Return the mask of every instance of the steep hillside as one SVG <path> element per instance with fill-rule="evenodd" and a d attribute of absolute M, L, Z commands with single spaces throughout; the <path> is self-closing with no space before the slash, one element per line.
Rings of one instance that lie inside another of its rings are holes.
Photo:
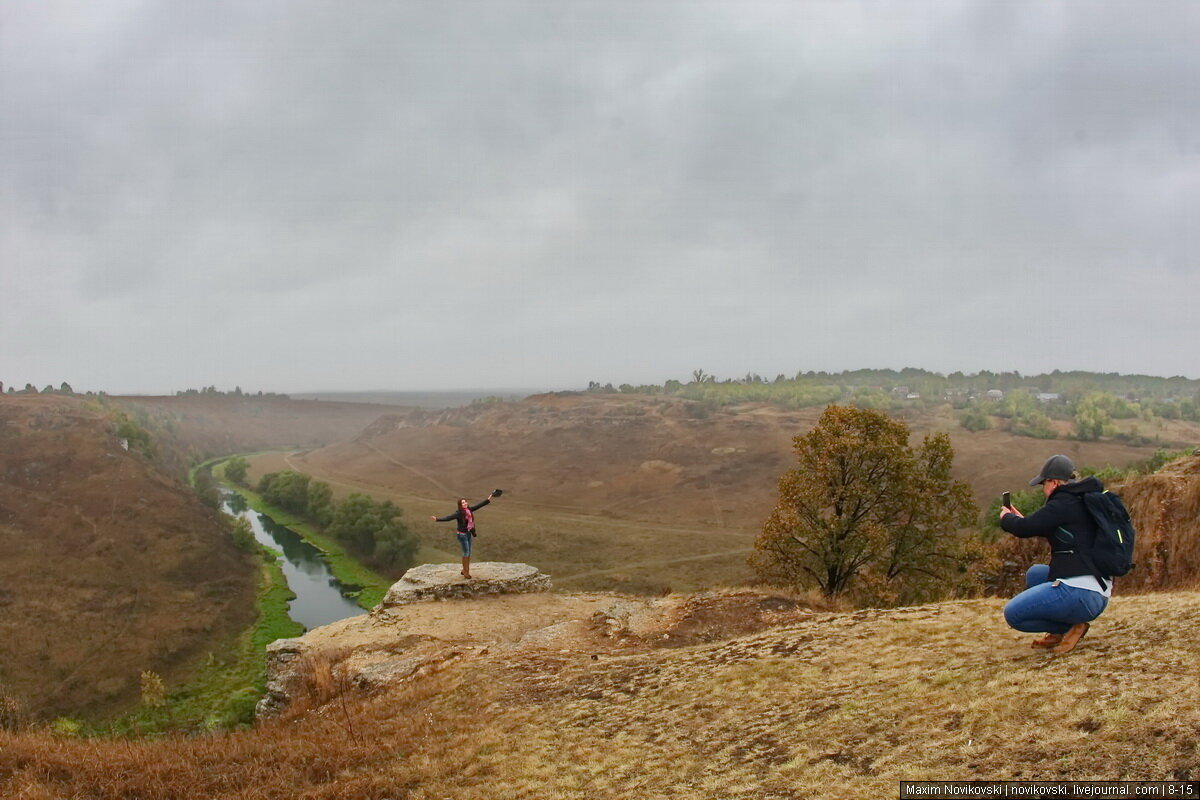
<path fill-rule="evenodd" d="M 167 432 L 200 459 L 239 452 L 290 447 L 313 447 L 342 441 L 354 437 L 383 413 L 396 413 L 397 406 L 363 403 L 289 399 L 284 397 L 228 396 L 185 396 L 156 397 L 144 396 L 110 398 L 116 403 L 133 411 L 156 428 Z"/>
<path fill-rule="evenodd" d="M 157 742 L 70 741 L 41 734 L 0 734 L 0 794 L 19 800 L 52 797 L 158 800 L 171 798 L 356 800 L 390 798 L 480 800 L 484 798 L 814 800 L 895 796 L 899 779 L 1195 779 L 1200 772 L 1200 665 L 1200 593 L 1120 596 L 1074 652 L 1060 656 L 1036 650 L 1003 623 L 998 598 L 879 611 L 827 612 L 785 598 L 739 593 L 648 600 L 613 596 L 506 596 L 408 606 L 393 616 L 345 623 L 308 634 L 320 647 L 306 656 L 307 693 L 289 715 L 228 736 Z M 380 652 L 391 651 L 393 669 L 376 669 L 370 681 L 350 668 L 361 644 L 350 630 L 374 637 Z"/>
<path fill-rule="evenodd" d="M 793 465 L 792 438 L 811 429 L 822 409 L 790 411 L 761 404 L 713 410 L 687 400 L 635 396 L 541 395 L 516 403 L 493 403 L 437 412 L 417 411 L 381 417 L 354 440 L 301 454 L 259 460 L 254 473 L 286 468 L 299 469 L 331 483 L 337 491 L 365 490 L 392 498 L 408 511 L 427 547 L 441 547 L 453 558 L 454 542 L 444 529 L 423 521 L 429 514 L 447 514 L 456 496 L 481 497 L 494 487 L 505 488 L 505 497 L 481 513 L 479 547 L 486 558 L 540 564 L 563 587 L 646 591 L 687 590 L 753 581 L 745 560 L 764 520 L 777 500 L 778 477 Z M 1154 450 L 1109 442 L 1044 441 L 993 430 L 969 434 L 946 408 L 905 418 L 917 438 L 935 430 L 948 430 L 956 452 L 955 474 L 970 483 L 983 504 L 1003 490 L 1023 487 L 1048 455 L 1064 451 L 1083 465 L 1123 465 L 1148 457 Z"/>
<path fill-rule="evenodd" d="M 201 505 L 192 491 L 162 474 L 140 454 L 123 449 L 111 421 L 81 399 L 62 396 L 0 396 L 0 693 L 19 698 L 33 715 L 85 715 L 111 711 L 138 698 L 140 672 L 151 669 L 169 677 L 209 652 L 220 648 L 230 635 L 247 625 L 253 612 L 256 569 L 235 547 L 215 513 Z"/>
<path fill-rule="evenodd" d="M 1113 487 L 1122 496 L 1139 528 L 1135 554 L 1137 566 L 1121 583 L 1131 590 L 1146 590 L 1200 585 L 1200 455 L 1175 460 L 1152 475 L 1139 477 Z"/>

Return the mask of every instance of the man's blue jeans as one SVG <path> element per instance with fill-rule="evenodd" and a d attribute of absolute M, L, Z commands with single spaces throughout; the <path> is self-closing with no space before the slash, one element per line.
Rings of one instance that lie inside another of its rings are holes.
<path fill-rule="evenodd" d="M 1026 577 L 1027 589 L 1005 604 L 1004 615 L 1007 623 L 1014 629 L 1029 633 L 1041 633 L 1063 634 L 1074 624 L 1094 620 L 1105 608 L 1109 599 L 1098 592 L 1069 586 L 1056 581 L 1048 581 L 1049 565 L 1035 564 L 1028 571 Z"/>

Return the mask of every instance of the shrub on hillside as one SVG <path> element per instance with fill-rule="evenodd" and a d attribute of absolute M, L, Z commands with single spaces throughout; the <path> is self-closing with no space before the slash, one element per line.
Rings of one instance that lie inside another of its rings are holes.
<path fill-rule="evenodd" d="M 28 726 L 29 719 L 23 704 L 18 698 L 7 693 L 0 686 L 0 731 L 16 731 L 21 730 Z"/>
<path fill-rule="evenodd" d="M 971 432 L 976 432 L 987 430 L 991 427 L 989 415 L 982 409 L 977 406 L 968 408 L 962 412 L 959 418 L 960 425 L 965 429 Z"/>
<path fill-rule="evenodd" d="M 246 486 L 248 463 L 244 457 L 236 456 L 226 461 L 224 467 L 224 474 L 226 479 L 239 486 Z"/>
<path fill-rule="evenodd" d="M 250 522 L 243 517 L 236 517 L 231 526 L 231 535 L 237 547 L 245 552 L 254 553 L 258 552 L 261 548 L 254 536 Z"/>
<path fill-rule="evenodd" d="M 205 470 L 198 470 L 193 479 L 193 485 L 196 492 L 202 503 L 210 508 L 217 509 L 220 504 L 220 495 L 216 482 L 211 473 Z"/>

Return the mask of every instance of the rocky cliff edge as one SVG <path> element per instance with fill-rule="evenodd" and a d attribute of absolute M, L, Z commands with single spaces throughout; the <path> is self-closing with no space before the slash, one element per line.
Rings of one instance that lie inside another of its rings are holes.
<path fill-rule="evenodd" d="M 290 707 L 323 702 L 327 695 L 349 687 L 368 692 L 438 671 L 463 660 L 504 653 L 607 654 L 634 649 L 669 647 L 726 639 L 814 613 L 788 598 L 748 591 L 707 592 L 689 596 L 633 597 L 604 593 L 564 594 L 547 592 L 551 578 L 531 565 L 482 561 L 472 565 L 473 580 L 463 579 L 456 564 L 426 564 L 408 571 L 373 611 L 309 631 L 301 637 L 276 641 L 267 648 L 268 692 L 256 709 L 259 718 L 276 717 Z"/>

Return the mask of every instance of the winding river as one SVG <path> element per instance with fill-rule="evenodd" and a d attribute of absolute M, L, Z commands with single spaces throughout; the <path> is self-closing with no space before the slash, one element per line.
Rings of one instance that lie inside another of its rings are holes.
<path fill-rule="evenodd" d="M 288 586 L 296 596 L 289 604 L 289 616 L 309 630 L 343 619 L 366 612 L 353 601 L 342 593 L 348 589 L 332 575 L 320 551 L 302 539 L 297 533 L 248 507 L 243 496 L 228 490 L 222 490 L 222 509 L 229 515 L 247 519 L 258 543 L 283 553 L 279 561 Z"/>

